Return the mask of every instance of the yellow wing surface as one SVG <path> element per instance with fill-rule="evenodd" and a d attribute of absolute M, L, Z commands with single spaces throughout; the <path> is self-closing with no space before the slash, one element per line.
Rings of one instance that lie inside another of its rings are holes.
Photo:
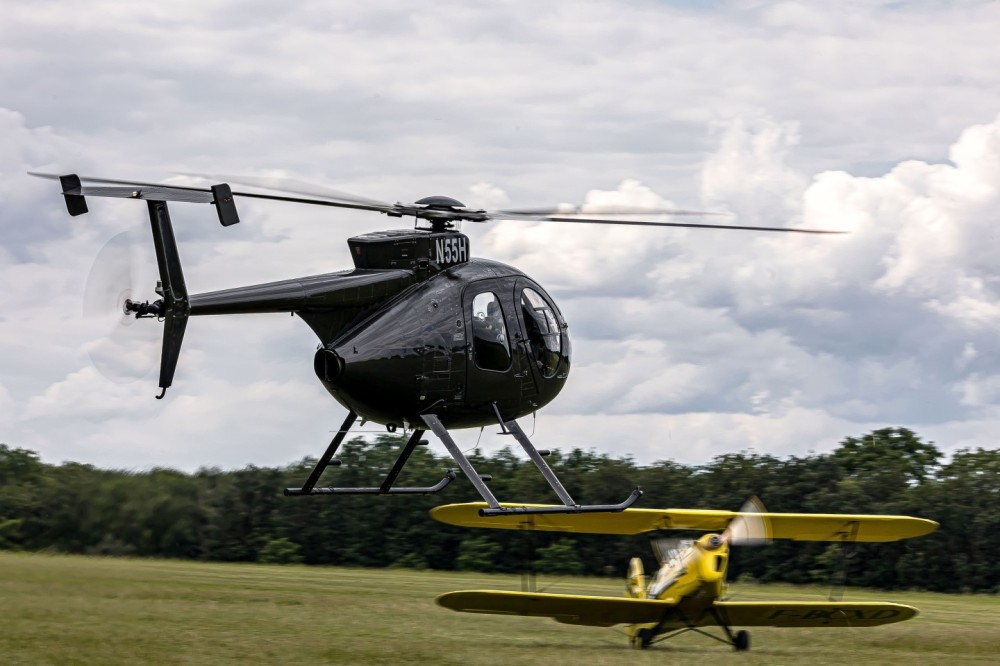
<path fill-rule="evenodd" d="M 662 623 L 663 630 L 686 626 L 716 626 L 720 623 L 711 612 L 704 611 L 693 617 L 676 612 L 677 604 L 659 600 L 483 590 L 448 592 L 435 599 L 439 605 L 460 612 L 527 616 L 552 618 L 562 623 L 606 627 L 618 624 L 645 624 Z M 917 609 L 901 604 L 874 602 L 717 602 L 713 607 L 729 626 L 820 627 L 867 627 L 903 621 L 918 615 Z"/>
<path fill-rule="evenodd" d="M 679 509 L 627 509 L 621 512 L 587 513 L 517 514 L 483 517 L 478 512 L 486 503 L 468 503 L 439 506 L 431 510 L 431 516 L 441 522 L 458 526 L 505 529 L 519 529 L 617 535 L 631 535 L 660 530 L 679 530 L 721 531 L 740 513 L 728 511 Z M 752 513 L 747 515 L 764 519 L 770 531 L 770 538 L 806 541 L 835 541 L 886 542 L 925 535 L 939 527 L 935 521 L 904 516 L 833 514 Z M 502 505 L 540 507 L 545 505 L 512 505 Z"/>
<path fill-rule="evenodd" d="M 485 590 L 472 590 L 446 593 L 436 598 L 436 603 L 452 610 L 463 612 L 544 617 L 552 618 L 564 623 L 607 627 L 619 624 L 641 624 L 658 622 L 676 604 L 659 600 L 517 592 Z"/>
<path fill-rule="evenodd" d="M 919 613 L 916 608 L 900 604 L 880 602 L 722 602 L 716 601 L 714 607 L 730 626 L 818 627 L 867 627 L 893 623 L 911 619 Z"/>

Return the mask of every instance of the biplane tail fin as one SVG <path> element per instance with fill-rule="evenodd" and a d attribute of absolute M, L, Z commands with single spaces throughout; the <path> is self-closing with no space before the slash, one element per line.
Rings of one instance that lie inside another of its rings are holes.
<path fill-rule="evenodd" d="M 630 598 L 634 598 L 643 599 L 647 597 L 646 586 L 646 578 L 642 559 L 638 557 L 634 557 L 630 560 L 626 582 L 626 595 Z"/>

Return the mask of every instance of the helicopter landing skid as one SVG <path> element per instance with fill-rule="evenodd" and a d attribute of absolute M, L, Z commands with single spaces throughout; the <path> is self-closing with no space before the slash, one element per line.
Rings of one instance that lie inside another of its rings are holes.
<path fill-rule="evenodd" d="M 442 442 L 461 469 L 489 506 L 479 511 L 482 516 L 521 514 L 620 512 L 632 505 L 643 493 L 637 487 L 623 503 L 610 505 L 581 505 L 576 503 L 543 458 L 547 451 L 537 451 L 515 420 L 501 421 L 506 432 L 513 435 L 562 501 L 563 505 L 539 506 L 502 506 L 485 483 L 493 477 L 477 473 L 471 463 L 455 442 L 436 414 L 424 414 L 421 418 Z M 393 487 L 396 479 L 417 446 L 427 442 L 420 438 L 427 430 L 415 429 L 380 486 L 374 487 L 315 487 L 327 466 L 339 466 L 341 461 L 333 457 L 358 417 L 352 409 L 301 488 L 285 488 L 285 496 L 345 495 L 370 494 L 434 494 L 448 486 L 458 476 L 454 470 L 446 470 L 445 476 L 436 485 L 424 487 Z"/>
<path fill-rule="evenodd" d="M 563 503 L 563 505 L 541 506 L 502 506 L 485 483 L 491 477 L 478 474 L 437 416 L 433 414 L 423 414 L 422 418 L 444 445 L 485 501 L 489 507 L 478 510 L 481 516 L 565 513 L 620 512 L 632 505 L 643 493 L 639 488 L 634 489 L 629 497 L 619 504 L 607 505 L 581 505 L 576 503 L 543 458 L 549 452 L 537 450 L 515 420 L 500 421 L 506 432 L 513 435 Z"/>
<path fill-rule="evenodd" d="M 382 484 L 377 487 L 314 487 L 327 466 L 339 466 L 342 461 L 332 458 L 358 416 L 354 411 L 350 411 L 347 418 L 316 465 L 305 483 L 299 488 L 286 488 L 283 493 L 287 496 L 300 496 L 350 494 L 434 494 L 448 486 L 457 476 L 454 470 L 446 470 L 445 476 L 435 485 L 424 487 L 392 487 L 396 479 L 416 446 L 427 443 L 421 437 L 425 431 L 421 429 L 415 429 Z"/>

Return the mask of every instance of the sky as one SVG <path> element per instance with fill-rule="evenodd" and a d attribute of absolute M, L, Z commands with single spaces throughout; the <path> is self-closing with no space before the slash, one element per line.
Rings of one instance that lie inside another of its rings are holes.
<path fill-rule="evenodd" d="M 965 447 L 996 448 L 1000 417 L 1000 252 L 1000 2 L 434 2 L 213 2 L 133 3 L 11 0 L 0 17 L 0 403 L 0 442 L 37 451 L 46 462 L 76 461 L 124 469 L 275 466 L 320 454 L 346 414 L 312 374 L 315 336 L 301 320 L 277 314 L 195 318 L 190 322 L 173 387 L 156 401 L 157 323 L 121 327 L 83 306 L 93 262 L 121 245 L 124 231 L 138 238 L 140 284 L 152 286 L 146 207 L 130 201 L 90 199 L 90 215 L 69 218 L 55 184 L 25 175 L 30 170 L 185 184 L 183 173 L 270 175 L 310 181 L 377 199 L 408 202 L 436 193 L 485 207 L 585 204 L 662 205 L 730 212 L 734 224 L 817 227 L 851 232 L 832 236 L 508 222 L 465 226 L 474 254 L 519 267 L 550 291 L 570 324 L 575 362 L 563 393 L 524 425 L 539 448 L 586 448 L 648 464 L 661 459 L 700 465 L 721 454 L 744 451 L 787 457 L 830 451 L 844 438 L 888 426 L 909 427 L 947 453 Z M 396 225 L 378 214 L 240 200 L 242 224 L 223 229 L 207 206 L 175 204 L 171 208 L 188 287 L 193 293 L 351 268 L 346 238 Z M 491 451 L 509 442 L 490 429 L 457 432 L 459 444 Z"/>

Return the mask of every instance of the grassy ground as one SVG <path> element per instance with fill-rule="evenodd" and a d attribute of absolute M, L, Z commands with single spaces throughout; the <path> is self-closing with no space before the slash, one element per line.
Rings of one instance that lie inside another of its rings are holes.
<path fill-rule="evenodd" d="M 726 646 L 690 634 L 641 652 L 629 650 L 621 631 L 568 626 L 544 619 L 463 614 L 439 608 L 431 600 L 442 592 L 466 588 L 520 589 L 518 577 L 456 573 L 191 563 L 0 553 L 0 664 L 195 664 L 216 663 L 457 664 L 669 664 L 721 658 L 744 664 L 885 664 L 914 662 L 997 663 L 1000 640 L 1000 598 L 993 596 L 953 596 L 923 593 L 888 593 L 847 590 L 846 600 L 887 600 L 919 606 L 922 615 L 909 622 L 870 629 L 755 629 L 750 653 L 735 653 Z M 622 581 L 579 578 L 555 580 L 539 579 L 539 586 L 554 592 L 620 595 Z M 736 599 L 822 599 L 826 590 L 771 585 L 734 587 Z"/>

